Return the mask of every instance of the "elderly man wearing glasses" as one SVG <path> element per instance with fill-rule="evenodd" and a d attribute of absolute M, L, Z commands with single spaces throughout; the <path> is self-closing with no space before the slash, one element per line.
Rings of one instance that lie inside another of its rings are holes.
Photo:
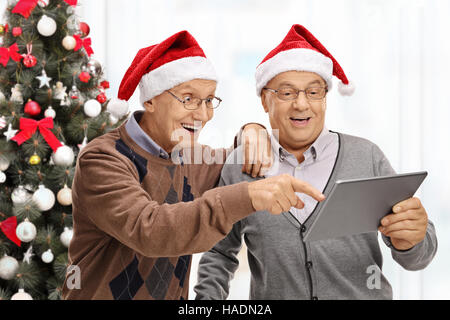
<path fill-rule="evenodd" d="M 251 274 L 250 299 L 392 299 L 392 288 L 382 273 L 382 257 L 376 232 L 306 243 L 302 237 L 316 218 L 318 201 L 304 195 L 299 195 L 304 203 L 304 208 L 291 208 L 277 216 L 259 212 L 237 222 L 227 237 L 201 256 L 198 273 L 198 282 L 194 290 L 197 294 L 196 299 L 226 299 L 229 292 L 229 284 L 238 266 L 237 256 L 244 237 L 247 247 Z M 353 90 L 341 67 L 331 55 L 310 32 L 300 25 L 294 25 L 279 46 L 270 52 L 257 68 L 256 75 L 257 94 L 261 96 L 262 105 L 269 118 L 272 129 L 278 130 L 279 139 L 272 138 L 272 147 L 276 160 L 266 175 L 287 174 L 311 184 L 327 196 L 335 181 L 340 179 L 389 175 L 395 173 L 384 154 L 376 145 L 365 139 L 330 131 L 325 127 L 326 95 L 332 84 L 332 74 L 341 80 L 339 90 L 342 94 L 351 94 Z M 394 260 L 407 270 L 419 270 L 427 266 L 436 254 L 437 242 L 434 227 L 418 198 L 410 198 L 393 206 L 393 213 L 382 219 L 380 230 L 385 243 L 390 249 Z M 220 185 L 230 185 L 243 181 L 253 181 L 251 177 L 242 174 L 241 170 L 227 161 L 222 172 Z M 238 147 L 228 159 L 241 158 L 242 150 Z M 379 281 L 370 281 L 375 272 L 379 275 Z M 279 203 L 284 204 L 289 201 L 285 198 L 280 198 Z"/>
<path fill-rule="evenodd" d="M 119 91 L 119 98 L 128 101 L 139 83 L 141 99 L 146 111 L 136 111 L 124 125 L 90 142 L 79 154 L 72 188 L 73 204 L 74 235 L 69 248 L 69 266 L 63 290 L 64 299 L 187 299 L 192 254 L 208 250 L 228 234 L 234 223 L 258 210 L 268 210 L 277 215 L 284 209 L 278 207 L 276 199 L 283 196 L 289 199 L 289 206 L 301 204 L 294 192 L 305 192 L 319 201 L 325 199 L 320 192 L 308 184 L 287 176 L 274 177 L 268 181 L 245 182 L 231 186 L 216 188 L 226 155 L 222 150 L 209 150 L 209 154 L 221 153 L 217 163 L 196 162 L 190 155 L 189 148 L 209 149 L 196 143 L 197 133 L 213 117 L 213 109 L 219 106 L 221 100 L 215 96 L 216 78 L 213 67 L 193 37 L 187 31 L 182 31 L 155 45 L 140 50 L 123 78 Z M 258 174 L 263 159 L 255 163 Z M 255 169 L 247 164 L 245 169 L 253 173 Z M 259 142 L 254 140 L 249 147 Z M 185 148 L 177 149 L 180 144 Z"/>

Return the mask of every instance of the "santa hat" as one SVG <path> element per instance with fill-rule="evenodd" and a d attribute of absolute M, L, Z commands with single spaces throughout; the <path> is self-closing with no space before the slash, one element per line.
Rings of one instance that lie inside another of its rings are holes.
<path fill-rule="evenodd" d="M 259 97 L 263 88 L 270 80 L 280 73 L 288 71 L 306 71 L 313 72 L 321 76 L 327 83 L 328 89 L 332 89 L 332 76 L 334 75 L 341 80 L 338 86 L 339 92 L 343 95 L 352 95 L 354 91 L 354 86 L 347 78 L 344 72 L 339 64 L 321 43 L 303 26 L 297 24 L 292 26 L 289 32 L 280 44 L 268 54 L 258 66 L 255 73 L 257 94 Z"/>
<path fill-rule="evenodd" d="M 159 44 L 153 45 L 139 50 L 136 56 L 124 76 L 119 87 L 118 98 L 127 101 L 133 94 L 139 83 L 140 95 L 140 101 L 142 104 L 165 91 L 185 82 L 195 79 L 204 79 L 217 81 L 217 77 L 213 65 L 206 57 L 203 51 L 193 36 L 188 31 L 182 31 L 173 35 Z"/>

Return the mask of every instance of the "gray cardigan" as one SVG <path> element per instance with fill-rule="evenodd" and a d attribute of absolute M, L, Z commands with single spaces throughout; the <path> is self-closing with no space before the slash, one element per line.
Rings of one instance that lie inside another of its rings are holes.
<path fill-rule="evenodd" d="M 203 254 L 199 264 L 198 275 L 198 282 L 194 289 L 197 294 L 196 299 L 226 299 L 229 292 L 229 284 L 238 266 L 237 255 L 242 245 L 242 235 L 248 248 L 248 259 L 251 272 L 250 299 L 392 299 L 392 288 L 382 273 L 382 257 L 376 232 L 312 242 L 303 242 L 303 236 L 316 218 L 316 213 L 324 202 L 320 202 L 305 222 L 301 225 L 288 211 L 278 215 L 272 215 L 265 211 L 256 212 L 235 224 L 231 232 L 211 250 Z M 339 133 L 339 151 L 332 173 L 323 193 L 327 196 L 336 180 L 396 174 L 389 162 L 377 145 L 365 139 Z M 425 239 L 409 250 L 401 251 L 394 249 L 388 237 L 382 236 L 385 244 L 390 248 L 393 259 L 407 270 L 419 270 L 424 268 L 432 261 L 437 249 L 437 240 L 433 223 L 429 221 Z M 241 172 L 241 165 L 237 165 L 242 157 L 242 151 L 239 146 L 228 158 L 223 170 L 220 185 L 228 185 L 244 181 L 253 181 L 253 178 Z"/>

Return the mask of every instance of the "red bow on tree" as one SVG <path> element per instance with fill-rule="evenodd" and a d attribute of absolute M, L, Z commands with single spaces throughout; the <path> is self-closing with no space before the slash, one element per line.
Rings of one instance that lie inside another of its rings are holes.
<path fill-rule="evenodd" d="M 19 146 L 24 142 L 28 140 L 35 132 L 39 127 L 39 131 L 53 151 L 54 153 L 62 144 L 54 135 L 50 130 L 53 126 L 53 118 L 47 117 L 39 121 L 27 118 L 20 118 L 20 127 L 21 131 L 10 140 L 17 142 Z"/>
<path fill-rule="evenodd" d="M 20 59 L 24 58 L 18 52 L 18 45 L 15 43 L 8 48 L 2 47 L 0 47 L 0 64 L 2 64 L 5 68 L 10 58 L 14 60 L 15 61 L 20 61 Z"/>
<path fill-rule="evenodd" d="M 38 2 L 38 0 L 19 0 L 19 1 L 16 5 L 11 12 L 14 13 L 20 14 L 27 19 L 28 19 L 31 13 L 36 6 Z"/>
<path fill-rule="evenodd" d="M 34 9 L 39 1 L 40 1 L 45 4 L 45 2 L 41 0 L 19 0 L 18 2 L 11 12 L 14 13 L 20 14 L 23 16 L 27 19 L 28 19 L 31 13 Z M 64 0 L 67 4 L 72 6 L 76 6 L 77 2 L 77 0 Z"/>
<path fill-rule="evenodd" d="M 21 242 L 18 238 L 16 234 L 17 221 L 17 217 L 13 215 L 13 217 L 8 218 L 3 221 L 0 221 L 0 228 L 6 236 L 9 239 L 14 242 L 17 246 L 21 247 Z"/>
<path fill-rule="evenodd" d="M 76 45 L 74 49 L 76 51 L 78 51 L 83 46 L 86 51 L 86 52 L 88 55 L 89 56 L 94 53 L 92 48 L 91 47 L 91 40 L 90 38 L 80 39 L 82 38 L 78 35 L 73 35 L 76 41 Z"/>

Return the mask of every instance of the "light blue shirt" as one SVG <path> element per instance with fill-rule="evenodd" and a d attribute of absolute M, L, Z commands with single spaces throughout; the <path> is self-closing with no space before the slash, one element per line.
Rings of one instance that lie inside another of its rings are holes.
<path fill-rule="evenodd" d="M 338 152 L 339 146 L 339 141 L 337 133 L 330 132 L 325 126 L 321 133 L 311 146 L 304 152 L 304 161 L 300 164 L 295 156 L 284 149 L 273 135 L 271 137 L 272 148 L 275 159 L 274 163 L 265 176 L 267 177 L 274 176 L 281 174 L 288 174 L 298 179 L 308 183 L 323 193 L 333 169 Z M 305 205 L 303 209 L 298 209 L 292 206 L 290 211 L 300 223 L 304 223 L 314 209 L 317 203 L 315 199 L 302 193 L 296 193 Z"/>
<path fill-rule="evenodd" d="M 169 159 L 169 154 L 154 141 L 144 130 L 140 127 L 139 122 L 141 118 L 145 111 L 140 110 L 134 112 L 128 120 L 126 124 L 125 123 L 127 133 L 141 148 L 155 156 L 160 157 L 165 159 Z"/>

